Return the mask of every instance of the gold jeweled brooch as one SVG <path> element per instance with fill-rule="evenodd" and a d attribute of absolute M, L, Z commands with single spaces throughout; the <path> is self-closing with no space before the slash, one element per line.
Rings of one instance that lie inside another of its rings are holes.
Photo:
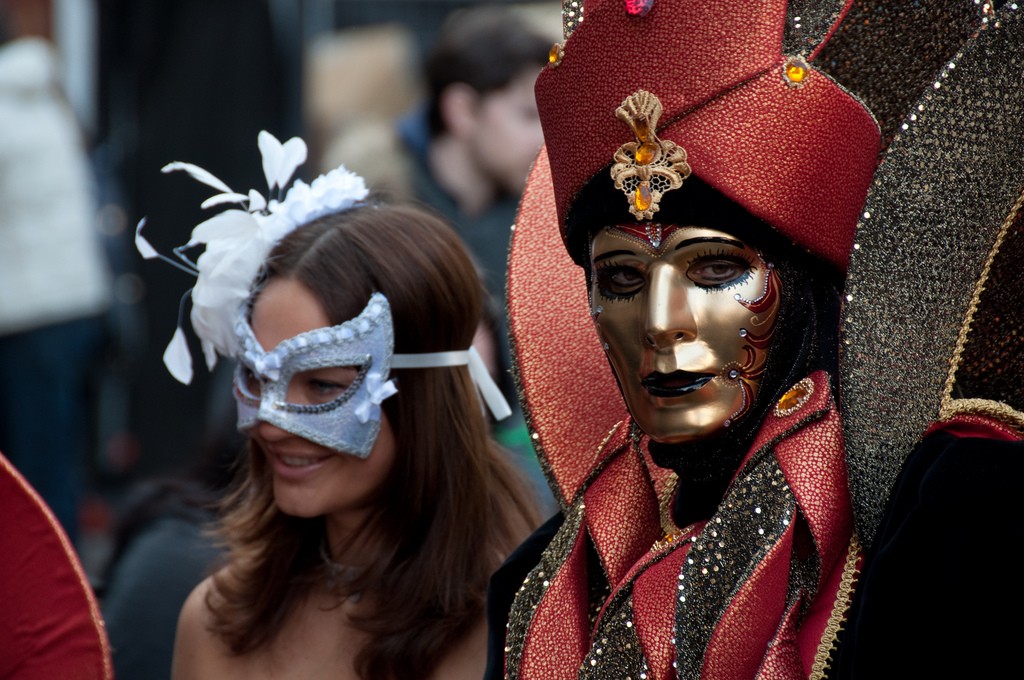
<path fill-rule="evenodd" d="M 774 414 L 778 417 L 786 417 L 796 412 L 804 406 L 810 399 L 814 392 L 815 387 L 813 382 L 809 377 L 803 379 L 798 382 L 779 399 L 774 409 Z"/>
<path fill-rule="evenodd" d="M 680 188 L 692 170 L 687 162 L 685 150 L 673 142 L 659 139 L 655 132 L 657 124 L 663 109 L 660 100 L 654 95 L 644 90 L 639 90 L 624 100 L 615 113 L 617 118 L 631 126 L 635 136 L 635 141 L 625 143 L 615 152 L 611 175 L 616 188 L 622 190 L 629 201 L 629 211 L 639 220 L 652 219 L 654 213 L 658 211 L 661 198 L 669 190 Z"/>

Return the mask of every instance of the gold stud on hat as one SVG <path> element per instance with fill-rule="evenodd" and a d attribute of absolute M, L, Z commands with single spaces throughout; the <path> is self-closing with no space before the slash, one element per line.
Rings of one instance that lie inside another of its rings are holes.
<path fill-rule="evenodd" d="M 561 62 L 564 55 L 564 47 L 562 43 L 556 43 L 549 49 L 548 60 L 548 66 L 552 68 L 557 67 Z"/>
<path fill-rule="evenodd" d="M 783 66 L 783 76 L 787 83 L 792 87 L 797 87 L 801 86 L 809 73 L 810 67 L 804 58 L 797 56 L 788 59 Z"/>
<path fill-rule="evenodd" d="M 629 125 L 634 132 L 635 140 L 621 145 L 615 153 L 611 175 L 616 188 L 623 191 L 629 201 L 629 211 L 639 220 L 652 219 L 654 213 L 658 211 L 661 198 L 669 190 L 680 188 L 691 171 L 687 162 L 685 150 L 673 142 L 659 139 L 655 132 L 658 120 L 662 112 L 662 104 L 656 96 L 644 90 L 639 90 L 624 100 L 616 112 L 616 117 Z"/>

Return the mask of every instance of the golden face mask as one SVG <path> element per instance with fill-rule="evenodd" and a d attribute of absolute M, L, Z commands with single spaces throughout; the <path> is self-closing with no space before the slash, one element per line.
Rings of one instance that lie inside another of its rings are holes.
<path fill-rule="evenodd" d="M 647 224 L 609 226 L 598 232 L 591 242 L 591 309 L 597 328 L 633 418 L 642 430 L 658 442 L 677 443 L 698 440 L 723 431 L 746 414 L 757 396 L 780 306 L 780 279 L 758 251 L 726 232 L 704 227 Z"/>

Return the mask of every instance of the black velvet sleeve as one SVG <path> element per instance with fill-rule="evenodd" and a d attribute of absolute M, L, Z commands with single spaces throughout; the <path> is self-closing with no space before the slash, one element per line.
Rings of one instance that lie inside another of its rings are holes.
<path fill-rule="evenodd" d="M 1024 539 L 1021 504 L 1024 499 L 1024 443 L 977 438 L 959 438 L 940 432 L 925 439 L 909 457 L 894 488 L 859 580 L 831 676 L 840 679 L 917 678 L 992 678 L 1019 674 L 1019 618 L 1024 600 L 1021 579 L 1024 568 L 1021 552 Z"/>
<path fill-rule="evenodd" d="M 525 540 L 506 560 L 492 576 L 489 585 L 486 609 L 488 628 L 488 647 L 487 664 L 484 680 L 501 680 L 504 676 L 504 652 L 506 627 L 510 610 L 515 596 L 527 575 L 540 560 L 541 555 L 563 523 L 563 515 L 559 512 L 554 515 Z"/>

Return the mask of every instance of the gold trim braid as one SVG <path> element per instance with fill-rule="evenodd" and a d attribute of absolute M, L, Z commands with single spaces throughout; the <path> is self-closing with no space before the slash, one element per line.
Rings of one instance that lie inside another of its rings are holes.
<path fill-rule="evenodd" d="M 833 660 L 832 654 L 835 649 L 839 635 L 845 626 L 848 611 L 852 601 L 853 594 L 860 572 L 857 565 L 862 555 L 862 550 L 856 532 L 851 538 L 849 548 L 841 579 L 832 611 L 819 644 L 808 680 L 823 680 Z"/>
<path fill-rule="evenodd" d="M 940 413 L 940 420 L 947 420 L 958 415 L 978 415 L 992 418 L 1019 430 L 1024 434 L 1024 413 L 1016 410 L 1005 403 L 986 399 L 971 398 L 973 399 L 951 399 L 943 403 Z"/>

